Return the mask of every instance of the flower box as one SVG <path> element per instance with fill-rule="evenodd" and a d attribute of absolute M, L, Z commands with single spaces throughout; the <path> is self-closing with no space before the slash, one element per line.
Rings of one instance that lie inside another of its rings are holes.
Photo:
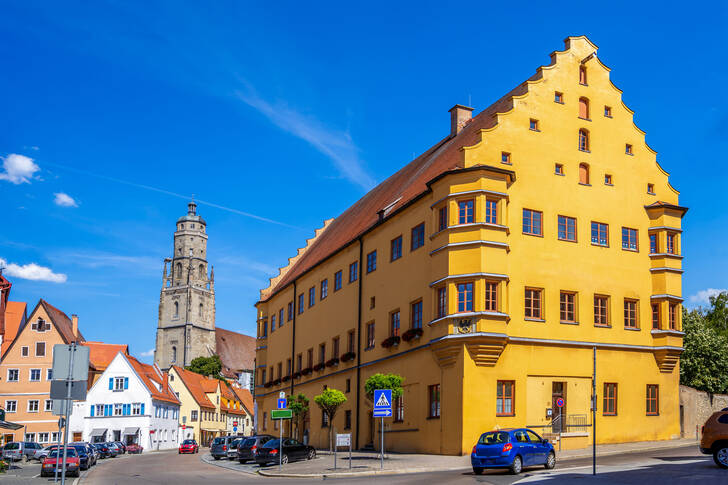
<path fill-rule="evenodd" d="M 297 379 L 301 377 L 302 373 L 300 372 L 296 372 L 294 373 L 293 374 L 293 379 Z"/>
<path fill-rule="evenodd" d="M 319 364 L 314 365 L 313 370 L 316 371 L 320 371 L 320 370 L 324 369 L 325 365 L 324 363 L 317 363 Z"/>
<path fill-rule="evenodd" d="M 281 379 L 279 378 L 278 378 L 273 381 L 273 385 L 279 385 L 281 383 Z"/>
<path fill-rule="evenodd" d="M 291 376 L 289 375 L 287 375 L 282 378 L 282 382 L 286 382 L 290 380 L 291 380 Z"/>
<path fill-rule="evenodd" d="M 381 345 L 385 348 L 389 348 L 398 345 L 400 341 L 400 337 L 398 336 L 391 336 L 384 340 Z"/>
<path fill-rule="evenodd" d="M 341 362 L 347 362 L 355 359 L 356 355 L 356 353 L 354 352 L 347 352 L 343 354 L 341 358 Z"/>
<path fill-rule="evenodd" d="M 308 368 L 304 368 L 301 372 L 301 375 L 304 376 L 308 375 L 312 373 L 312 368 L 310 367 L 306 367 Z"/>
<path fill-rule="evenodd" d="M 411 328 L 406 331 L 402 336 L 402 340 L 406 342 L 408 342 L 423 335 L 423 330 L 420 328 Z"/>
<path fill-rule="evenodd" d="M 339 364 L 339 359 L 338 357 L 334 357 L 326 362 L 326 366 L 328 367 L 332 367 Z"/>
<path fill-rule="evenodd" d="M 264 384 L 265 389 L 266 388 L 272 387 L 273 383 L 272 381 L 269 381 Z"/>

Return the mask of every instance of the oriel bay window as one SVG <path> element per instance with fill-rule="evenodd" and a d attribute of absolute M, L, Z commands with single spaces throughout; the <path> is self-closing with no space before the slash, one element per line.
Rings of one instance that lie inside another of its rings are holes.
<path fill-rule="evenodd" d="M 677 237 L 675 233 L 668 233 L 667 236 L 667 245 L 666 250 L 668 254 L 678 255 L 677 244 Z"/>
<path fill-rule="evenodd" d="M 624 324 L 625 328 L 638 329 L 637 313 L 638 301 L 633 299 L 624 299 Z"/>
<path fill-rule="evenodd" d="M 658 235 L 655 233 L 651 233 L 650 235 L 649 233 L 650 250 L 650 254 L 654 254 L 658 253 Z"/>
<path fill-rule="evenodd" d="M 486 215 L 485 222 L 489 224 L 498 224 L 497 213 L 497 200 L 491 199 L 486 199 Z"/>
<path fill-rule="evenodd" d="M 525 291 L 525 302 L 524 300 L 525 317 L 531 319 L 536 319 L 540 320 L 543 318 L 542 305 L 542 297 L 543 289 L 526 288 Z"/>
<path fill-rule="evenodd" d="M 461 224 L 474 223 L 474 199 L 470 199 L 458 202 L 459 216 L 458 223 Z"/>
<path fill-rule="evenodd" d="M 652 303 L 651 307 L 652 309 L 652 329 L 659 329 L 660 327 L 660 304 L 658 303 Z"/>
<path fill-rule="evenodd" d="M 458 305 L 458 312 L 469 312 L 473 311 L 473 282 L 468 282 L 466 283 L 461 283 L 457 285 Z"/>
<path fill-rule="evenodd" d="M 603 415 L 617 415 L 617 383 L 604 383 L 603 413 Z"/>
<path fill-rule="evenodd" d="M 498 283 L 491 281 L 485 281 L 485 311 L 498 311 L 497 291 L 498 287 Z"/>
<path fill-rule="evenodd" d="M 447 291 L 446 287 L 442 287 L 437 289 L 437 308 L 436 315 L 437 313 L 437 318 L 441 318 L 447 315 L 448 310 L 447 305 Z"/>
<path fill-rule="evenodd" d="M 603 295 L 594 295 L 594 324 L 597 326 L 609 326 L 608 311 L 608 297 Z"/>
<path fill-rule="evenodd" d="M 678 303 L 669 303 L 669 330 L 677 330 L 678 308 Z"/>
<path fill-rule="evenodd" d="M 646 415 L 659 415 L 659 385 L 654 385 L 648 384 L 646 387 Z"/>
<path fill-rule="evenodd" d="M 514 405 L 514 395 L 515 381 L 503 381 L 499 380 L 497 383 L 496 416 L 515 416 Z"/>
<path fill-rule="evenodd" d="M 564 323 L 576 323 L 576 293 L 570 292 L 566 292 L 562 291 L 560 294 L 560 321 Z"/>

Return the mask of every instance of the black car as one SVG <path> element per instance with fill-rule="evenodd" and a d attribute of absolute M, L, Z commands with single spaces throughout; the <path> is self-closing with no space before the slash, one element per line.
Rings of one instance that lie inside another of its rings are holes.
<path fill-rule="evenodd" d="M 258 448 L 255 457 L 256 463 L 262 466 L 271 463 L 279 463 L 286 464 L 290 461 L 305 459 L 312 460 L 316 455 L 315 449 L 311 446 L 303 444 L 293 439 L 285 438 L 283 440 L 282 454 L 279 458 L 280 439 L 273 439 L 266 442 L 262 448 Z"/>
<path fill-rule="evenodd" d="M 240 463 L 243 464 L 250 460 L 255 460 L 257 449 L 261 448 L 266 442 L 275 438 L 270 435 L 255 435 L 241 440 L 238 447 L 238 458 Z"/>
<path fill-rule="evenodd" d="M 99 453 L 99 457 L 103 459 L 107 458 L 111 456 L 111 453 L 106 443 L 93 443 L 92 446 L 94 446 L 98 452 Z"/>

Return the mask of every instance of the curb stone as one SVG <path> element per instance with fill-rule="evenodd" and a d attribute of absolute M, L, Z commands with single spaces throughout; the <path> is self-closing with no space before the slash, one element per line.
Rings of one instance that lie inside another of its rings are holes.
<path fill-rule="evenodd" d="M 255 475 L 258 473 L 254 471 L 250 471 L 240 468 L 235 468 L 226 466 L 223 464 L 229 462 L 220 461 L 212 459 L 208 460 L 204 458 L 212 456 L 208 454 L 201 454 L 200 459 L 203 463 L 216 466 L 222 468 L 229 470 L 234 471 L 245 473 L 251 475 Z"/>

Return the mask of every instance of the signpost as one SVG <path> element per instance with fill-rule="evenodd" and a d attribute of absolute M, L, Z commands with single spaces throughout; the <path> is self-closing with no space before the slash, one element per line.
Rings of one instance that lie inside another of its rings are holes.
<path fill-rule="evenodd" d="M 275 420 L 292 419 L 292 410 L 286 408 L 286 399 L 285 392 L 281 391 L 279 394 L 279 398 L 277 401 L 277 405 L 278 409 L 271 411 L 271 419 Z M 283 425 L 282 421 L 279 425 L 279 471 L 282 471 L 282 449 L 283 445 L 282 434 Z"/>
<path fill-rule="evenodd" d="M 383 470 L 384 450 L 384 417 L 392 417 L 392 389 L 374 390 L 374 402 L 373 417 L 381 417 L 381 422 L 380 429 L 381 441 L 380 452 L 381 452 L 380 467 Z"/>
<path fill-rule="evenodd" d="M 336 434 L 336 440 L 334 450 L 334 468 L 336 471 L 337 455 L 337 448 L 349 446 L 349 469 L 353 468 L 352 467 L 352 449 L 351 434 Z"/>

